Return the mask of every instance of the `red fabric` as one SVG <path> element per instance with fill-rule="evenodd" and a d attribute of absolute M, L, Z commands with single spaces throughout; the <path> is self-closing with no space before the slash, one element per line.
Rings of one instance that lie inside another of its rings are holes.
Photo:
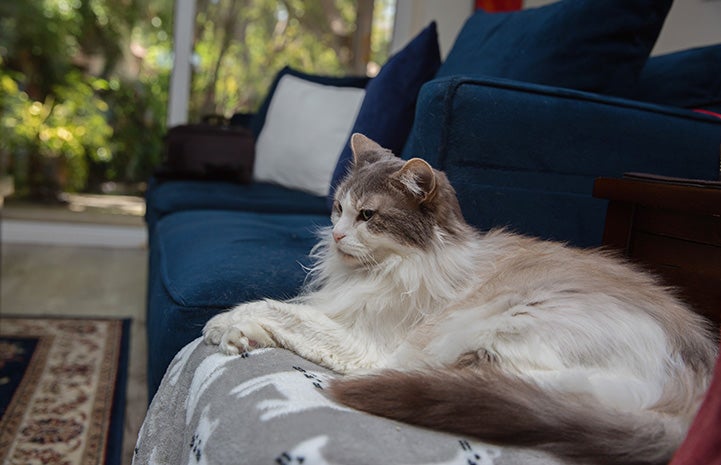
<path fill-rule="evenodd" d="M 669 465 L 721 465 L 721 357 L 716 363 L 713 379 L 706 396 L 684 442 L 683 442 Z"/>
<path fill-rule="evenodd" d="M 522 0 L 476 0 L 475 4 L 477 9 L 482 9 L 488 12 L 499 12 L 519 10 L 522 8 Z"/>
<path fill-rule="evenodd" d="M 705 114 L 712 116 L 716 116 L 715 117 L 721 118 L 721 114 L 711 111 L 703 109 L 696 109 L 692 111 Z"/>

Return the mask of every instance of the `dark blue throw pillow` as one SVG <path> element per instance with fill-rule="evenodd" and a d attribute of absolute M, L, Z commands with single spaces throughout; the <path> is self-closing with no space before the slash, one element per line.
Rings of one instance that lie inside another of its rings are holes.
<path fill-rule="evenodd" d="M 643 69 L 635 92 L 632 97 L 637 100 L 692 109 L 703 109 L 721 113 L 721 44 L 689 49 L 650 58 Z"/>
<path fill-rule="evenodd" d="M 417 97 L 422 85 L 434 77 L 440 65 L 440 55 L 436 25 L 433 21 L 402 49 L 391 57 L 366 87 L 366 93 L 351 133 L 362 133 L 397 154 L 401 152 L 412 127 Z M 328 205 L 332 204 L 335 189 L 347 172 L 352 156 L 350 137 L 341 153 L 332 178 Z"/>
<path fill-rule="evenodd" d="M 286 74 L 294 76 L 304 80 L 319 84 L 340 87 L 346 87 L 365 88 L 371 79 L 365 76 L 347 76 L 341 77 L 318 75 L 308 74 L 294 69 L 288 66 L 284 66 L 276 75 L 270 87 L 266 97 L 260 106 L 258 110 L 253 116 L 249 126 L 256 139 L 263 127 L 271 101 L 280 80 Z"/>
<path fill-rule="evenodd" d="M 480 10 L 467 20 L 446 60 L 439 70 L 437 77 L 445 77 L 453 75 L 489 76 L 621 96 L 632 90 L 657 38 L 673 0 L 562 0 L 546 6 L 507 13 L 487 13 Z"/>

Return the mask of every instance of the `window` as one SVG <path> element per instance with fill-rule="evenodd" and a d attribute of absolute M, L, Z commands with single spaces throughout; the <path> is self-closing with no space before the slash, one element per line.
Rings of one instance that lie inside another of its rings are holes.
<path fill-rule="evenodd" d="M 137 0 L 129 3 L 110 0 L 26 0 L 19 2 L 0 2 L 0 190 L 12 177 L 17 197 L 56 201 L 68 192 L 93 193 L 138 193 L 162 158 L 170 77 L 173 61 L 173 12 L 182 0 Z M 193 34 L 192 81 L 187 117 L 192 123 L 209 114 L 231 115 L 256 110 L 276 72 L 286 64 L 307 72 L 335 75 L 375 73 L 387 57 L 395 9 L 395 0 L 197 0 Z"/>
<path fill-rule="evenodd" d="M 193 73 L 189 106 L 189 121 L 198 121 L 202 116 L 214 114 L 229 117 L 236 112 L 251 112 L 256 109 L 265 95 L 276 72 L 287 65 L 308 73 L 335 75 L 374 75 L 386 60 L 391 36 L 395 2 L 391 0 L 284 0 L 198 0 L 192 63 Z"/>

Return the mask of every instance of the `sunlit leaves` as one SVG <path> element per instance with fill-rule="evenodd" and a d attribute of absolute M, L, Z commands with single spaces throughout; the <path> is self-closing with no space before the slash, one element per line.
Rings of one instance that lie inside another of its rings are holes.
<path fill-rule="evenodd" d="M 203 114 L 214 113 L 229 116 L 238 111 L 253 112 L 265 96 L 271 81 L 278 70 L 287 65 L 311 73 L 331 75 L 353 74 L 351 64 L 351 38 L 356 26 L 356 0 L 336 0 L 329 2 L 297 0 L 199 0 L 196 21 L 196 38 L 191 103 L 191 120 L 198 120 Z M 379 28 L 373 35 L 372 59 L 385 63 L 390 35 L 394 3 L 390 0 L 375 0 Z M 239 12 L 232 16 L 233 6 L 243 5 Z M 390 16 L 391 21 L 382 21 Z"/>

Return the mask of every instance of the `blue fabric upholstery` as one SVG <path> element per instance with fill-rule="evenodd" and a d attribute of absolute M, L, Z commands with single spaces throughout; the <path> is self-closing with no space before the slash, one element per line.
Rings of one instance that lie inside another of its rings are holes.
<path fill-rule="evenodd" d="M 436 78 L 422 87 L 415 103 L 414 121 L 402 157 L 419 156 L 447 173 L 457 192 L 466 220 L 482 229 L 503 225 L 520 232 L 584 246 L 600 244 L 606 203 L 591 196 L 593 181 L 597 176 L 621 176 L 624 172 L 635 171 L 691 178 L 718 179 L 721 120 L 687 110 L 637 101 L 643 98 L 668 105 L 687 106 L 686 98 L 718 94 L 718 73 L 705 77 L 703 69 L 717 69 L 716 48 L 650 60 L 638 87 L 638 77 L 670 4 L 670 0 L 563 0 L 542 8 L 502 14 L 477 13 L 468 20 Z M 326 199 L 268 184 L 239 185 L 219 182 L 179 181 L 151 182 L 147 199 L 150 244 L 148 297 L 149 389 L 151 397 L 175 351 L 200 334 L 204 323 L 213 315 L 235 304 L 264 297 L 285 298 L 296 294 L 305 276 L 301 265 L 315 241 L 313 229 L 328 224 Z M 409 72 L 414 66 L 433 67 L 437 45 L 432 43 L 436 31 L 431 27 L 422 33 L 410 50 L 391 58 L 381 74 L 367 87 L 368 101 L 356 128 L 397 151 L 404 142 L 411 99 L 424 75 Z M 675 69 L 682 85 L 663 86 L 663 76 Z M 679 67 L 690 57 L 694 74 L 692 78 Z M 255 122 L 256 135 L 262 126 L 264 108 Z M 640 95 L 633 101 L 608 95 L 634 95 Z M 406 102 L 393 108 L 395 96 Z"/>
<path fill-rule="evenodd" d="M 146 200 L 146 221 L 151 230 L 156 222 L 165 215 L 176 211 L 206 209 L 250 211 L 274 213 L 298 213 L 327 214 L 329 210 L 325 202 L 325 198 L 267 183 L 240 184 L 228 182 L 215 182 L 188 180 L 179 180 L 162 182 L 152 179 L 149 184 Z"/>
<path fill-rule="evenodd" d="M 467 20 L 436 77 L 446 77 L 456 75 L 491 76 L 615 95 L 626 95 L 630 86 L 634 86 L 640 72 L 656 40 L 673 0 L 562 0 L 546 6 L 507 13 L 489 13 L 479 10 Z"/>
<path fill-rule="evenodd" d="M 435 167 L 445 171 L 458 193 L 465 218 L 472 224 L 482 229 L 498 226 L 507 226 L 522 233 L 569 242 L 582 246 L 599 246 L 602 234 L 606 203 L 591 197 L 593 181 L 598 176 L 618 176 L 631 171 L 704 179 L 718 179 L 721 138 L 721 120 L 692 112 L 577 91 L 493 78 L 448 78 L 431 81 L 421 89 L 415 125 L 403 154 L 404 158 L 423 157 Z"/>
<path fill-rule="evenodd" d="M 366 93 L 351 133 L 362 133 L 395 153 L 401 152 L 412 126 L 417 96 L 422 85 L 434 76 L 441 63 L 436 26 L 434 21 L 423 30 L 401 50 L 392 56 L 366 88 Z M 332 178 L 328 206 L 332 205 L 335 188 L 346 174 L 352 158 L 349 139 L 340 155 Z"/>
<path fill-rule="evenodd" d="M 276 214 L 217 210 L 192 210 L 173 213 L 164 217 L 157 222 L 151 249 L 148 297 L 149 312 L 147 316 L 149 353 L 149 390 L 154 393 L 168 364 L 179 349 L 199 335 L 203 325 L 211 316 L 242 302 L 264 298 L 284 299 L 296 295 L 305 277 L 304 265 L 308 265 L 308 253 L 317 240 L 317 229 L 330 223 L 327 215 Z"/>
<path fill-rule="evenodd" d="M 721 113 L 721 44 L 709 46 L 699 47 L 650 58 L 643 69 L 633 97 L 638 100 L 688 108 L 704 109 Z"/>

